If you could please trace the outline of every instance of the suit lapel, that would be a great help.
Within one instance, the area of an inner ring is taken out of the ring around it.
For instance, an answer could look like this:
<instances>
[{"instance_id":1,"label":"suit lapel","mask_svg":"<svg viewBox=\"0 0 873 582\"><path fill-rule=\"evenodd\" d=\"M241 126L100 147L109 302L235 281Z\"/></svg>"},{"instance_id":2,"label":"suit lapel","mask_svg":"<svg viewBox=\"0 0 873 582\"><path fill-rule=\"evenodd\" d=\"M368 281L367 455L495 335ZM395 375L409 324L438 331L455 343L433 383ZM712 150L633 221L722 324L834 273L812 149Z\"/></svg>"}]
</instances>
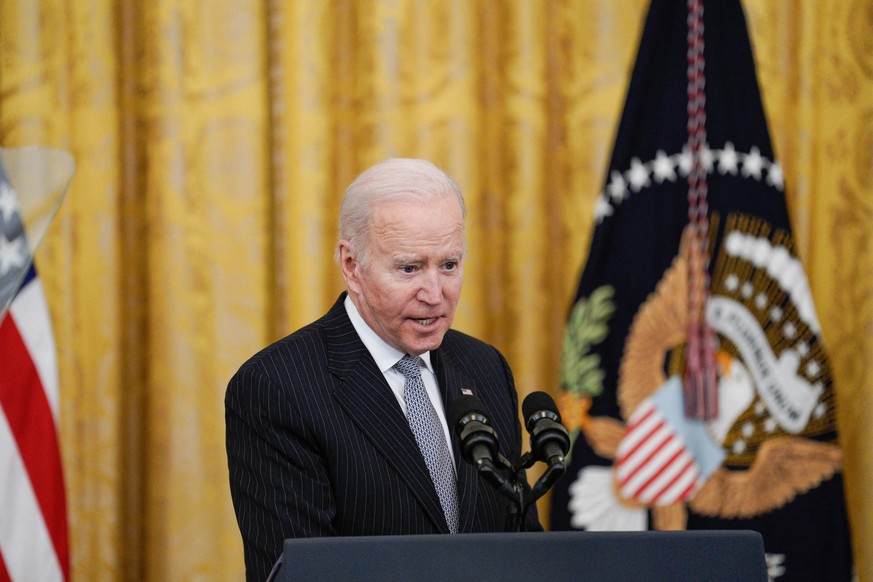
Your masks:
<instances>
[{"instance_id":1,"label":"suit lapel","mask_svg":"<svg viewBox=\"0 0 873 582\"><path fill-rule=\"evenodd\" d=\"M331 371L338 379L332 393L346 413L393 468L414 494L429 518L440 532L448 533L448 527L434 485L406 418L386 380L355 331L342 304L344 293L325 318L329 365Z\"/></svg>"},{"instance_id":2,"label":"suit lapel","mask_svg":"<svg viewBox=\"0 0 873 582\"><path fill-rule=\"evenodd\" d=\"M461 389L469 389L476 396L476 386L472 379L457 365L452 353L448 349L442 348L431 352L432 363L436 372L441 391L452 441L452 446L457 467L459 502L460 507L459 518L459 533L472 531L477 494L478 474L474 466L463 458L460 448L460 441L453 425L453 419L448 417L451 404L462 394Z\"/></svg>"}]
</instances>

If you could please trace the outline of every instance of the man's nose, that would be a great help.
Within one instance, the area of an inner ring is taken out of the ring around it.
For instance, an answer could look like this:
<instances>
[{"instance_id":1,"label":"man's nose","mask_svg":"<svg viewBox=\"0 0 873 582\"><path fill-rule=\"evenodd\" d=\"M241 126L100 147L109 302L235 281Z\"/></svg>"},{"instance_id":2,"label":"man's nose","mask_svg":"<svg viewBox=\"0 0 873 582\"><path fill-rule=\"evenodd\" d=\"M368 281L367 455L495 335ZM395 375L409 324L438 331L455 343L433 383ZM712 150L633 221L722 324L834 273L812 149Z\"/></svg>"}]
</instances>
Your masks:
<instances>
[{"instance_id":1,"label":"man's nose","mask_svg":"<svg viewBox=\"0 0 873 582\"><path fill-rule=\"evenodd\" d=\"M437 303L441 300L442 292L442 282L440 278L439 273L434 270L428 270L423 273L423 277L420 279L421 285L417 294L417 299L426 303Z\"/></svg>"}]
</instances>

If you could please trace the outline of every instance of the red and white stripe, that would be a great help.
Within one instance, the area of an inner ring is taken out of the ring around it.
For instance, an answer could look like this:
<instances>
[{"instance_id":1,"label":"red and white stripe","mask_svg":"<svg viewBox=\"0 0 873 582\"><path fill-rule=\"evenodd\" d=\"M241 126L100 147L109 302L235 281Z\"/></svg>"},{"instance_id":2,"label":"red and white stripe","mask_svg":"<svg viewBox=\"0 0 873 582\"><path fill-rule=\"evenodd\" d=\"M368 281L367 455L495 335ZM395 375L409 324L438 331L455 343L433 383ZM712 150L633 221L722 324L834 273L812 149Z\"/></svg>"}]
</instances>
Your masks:
<instances>
[{"instance_id":1,"label":"red and white stripe","mask_svg":"<svg viewBox=\"0 0 873 582\"><path fill-rule=\"evenodd\" d=\"M20 291L0 325L0 582L52 581L69 579L69 559L66 502L57 424L59 399L55 345L42 287L35 276Z\"/></svg>"},{"instance_id":2,"label":"red and white stripe","mask_svg":"<svg viewBox=\"0 0 873 582\"><path fill-rule=\"evenodd\" d=\"M615 466L616 476L622 497L649 505L668 505L688 499L696 490L701 481L700 469L682 441L677 437L664 416L651 400L645 400L630 417L626 433L618 447Z\"/></svg>"}]
</instances>

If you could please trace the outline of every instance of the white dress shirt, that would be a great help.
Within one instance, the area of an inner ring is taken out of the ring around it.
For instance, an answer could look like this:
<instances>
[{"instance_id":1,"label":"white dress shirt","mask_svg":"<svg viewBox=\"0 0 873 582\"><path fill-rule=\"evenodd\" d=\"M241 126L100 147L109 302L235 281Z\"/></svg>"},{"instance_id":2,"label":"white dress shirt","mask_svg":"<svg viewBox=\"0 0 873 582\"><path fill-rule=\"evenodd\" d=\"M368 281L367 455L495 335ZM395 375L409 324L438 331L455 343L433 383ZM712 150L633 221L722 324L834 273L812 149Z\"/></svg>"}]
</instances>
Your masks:
<instances>
[{"instance_id":1,"label":"white dress shirt","mask_svg":"<svg viewBox=\"0 0 873 582\"><path fill-rule=\"evenodd\" d=\"M358 335L373 358L392 390L402 410L406 415L406 405L404 397L405 378L394 366L405 354L387 343L372 330L360 315L348 294L344 301L346 311ZM454 454L444 407L430 357L430 352L425 352L419 356L422 369L422 379L429 398L439 418L450 454Z\"/></svg>"}]
</instances>

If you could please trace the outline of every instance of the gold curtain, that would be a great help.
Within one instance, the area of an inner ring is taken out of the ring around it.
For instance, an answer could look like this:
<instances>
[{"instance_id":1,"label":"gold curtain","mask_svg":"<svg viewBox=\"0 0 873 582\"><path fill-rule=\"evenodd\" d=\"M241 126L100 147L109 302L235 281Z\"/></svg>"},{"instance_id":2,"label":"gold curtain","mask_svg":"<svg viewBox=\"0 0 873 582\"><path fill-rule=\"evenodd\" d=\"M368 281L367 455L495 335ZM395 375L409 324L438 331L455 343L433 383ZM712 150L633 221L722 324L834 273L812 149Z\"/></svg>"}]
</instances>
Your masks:
<instances>
[{"instance_id":1,"label":"gold curtain","mask_svg":"<svg viewBox=\"0 0 873 582\"><path fill-rule=\"evenodd\" d=\"M1 0L0 5L0 146L39 145L69 148L78 162L78 174L37 258L49 299L58 347L62 390L61 425L70 517L73 577L80 580L241 580L243 573L241 544L228 494L222 398L229 375L254 351L322 314L343 287L332 259L338 198L347 183L363 168L388 156L427 157L445 168L464 186L469 206L469 260L457 326L500 347L515 371L520 393L555 389L564 321L587 252L595 196L601 185L648 1L644 0L267 0ZM869 0L744 0L774 146L785 171L789 209L835 370L848 499L861 580L873 580L873 450L873 177L873 2Z\"/></svg>"}]
</instances>

